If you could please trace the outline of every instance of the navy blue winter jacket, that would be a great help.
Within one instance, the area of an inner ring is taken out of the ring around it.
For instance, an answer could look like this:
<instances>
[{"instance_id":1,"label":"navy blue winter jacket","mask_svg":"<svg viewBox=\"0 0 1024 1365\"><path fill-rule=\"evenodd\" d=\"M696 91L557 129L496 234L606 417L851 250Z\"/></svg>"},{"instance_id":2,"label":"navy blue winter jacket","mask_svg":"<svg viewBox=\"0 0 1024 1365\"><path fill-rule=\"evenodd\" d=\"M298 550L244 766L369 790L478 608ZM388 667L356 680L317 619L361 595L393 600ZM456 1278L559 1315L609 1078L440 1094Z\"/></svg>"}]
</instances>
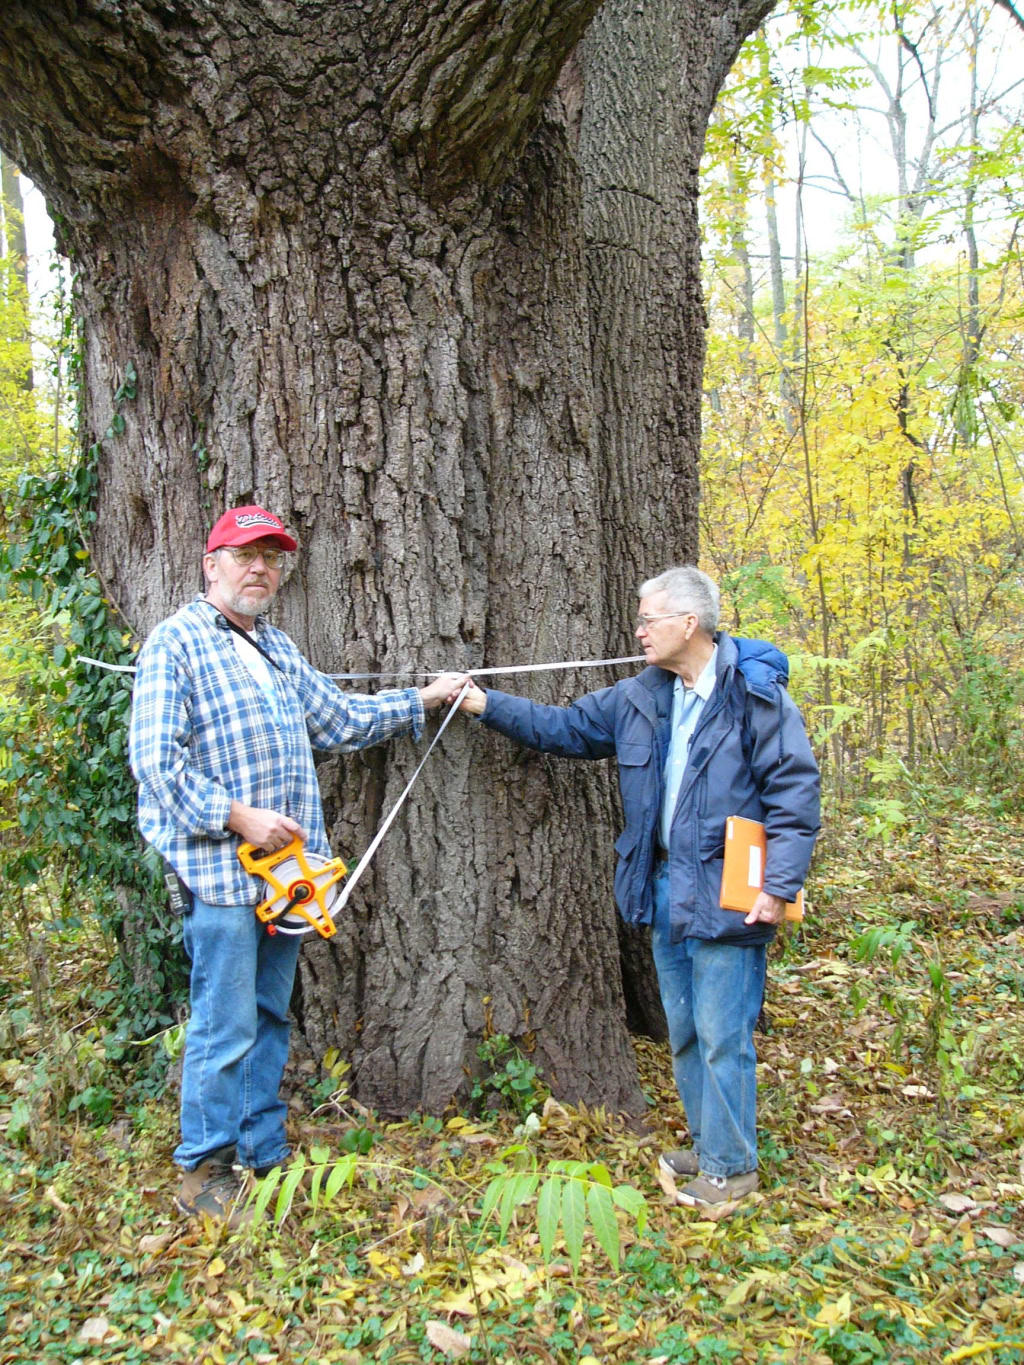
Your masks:
<instances>
[{"instance_id":1,"label":"navy blue winter jacket","mask_svg":"<svg viewBox=\"0 0 1024 1365\"><path fill-rule=\"evenodd\" d=\"M785 688L789 666L784 654L766 641L735 640L722 631L717 635L716 684L695 729L672 826L669 866L672 936L754 943L770 940L775 927L761 923L746 927L743 914L719 908L726 818L735 814L764 822L767 842L764 890L792 901L804 881L819 826L820 802L819 774L800 714ZM626 827L616 842L615 898L627 923L649 923L653 913L652 872L668 742L675 674L651 665L635 676L584 696L568 707L545 705L489 689L482 719L486 725L529 747L562 756L595 759L616 756Z\"/></svg>"}]
</instances>

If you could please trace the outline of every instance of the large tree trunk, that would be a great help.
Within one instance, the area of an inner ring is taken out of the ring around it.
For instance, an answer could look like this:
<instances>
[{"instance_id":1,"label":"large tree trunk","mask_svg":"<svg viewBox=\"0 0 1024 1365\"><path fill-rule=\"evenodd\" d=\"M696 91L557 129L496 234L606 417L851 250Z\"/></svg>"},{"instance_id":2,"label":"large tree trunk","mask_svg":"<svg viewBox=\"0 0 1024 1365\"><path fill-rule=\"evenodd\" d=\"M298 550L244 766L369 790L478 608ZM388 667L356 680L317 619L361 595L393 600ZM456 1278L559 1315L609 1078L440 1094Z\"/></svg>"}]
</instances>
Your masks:
<instances>
[{"instance_id":1,"label":"large tree trunk","mask_svg":"<svg viewBox=\"0 0 1024 1365\"><path fill-rule=\"evenodd\" d=\"M140 637L194 591L204 530L227 504L259 499L297 529L302 548L274 616L324 671L480 666L629 652L637 579L695 551L699 389L703 342L696 232L696 172L708 111L740 39L768 6L658 0L645 6L612 3L566 66L600 0L392 0L336 5L124 1L114 21L103 0L21 0L7 7L0 36L0 76L13 97L0 111L0 138L49 195L81 273L88 426L105 430L119 374L134 363L139 395L123 435L105 443L95 555L113 597ZM481 1036L507 1032L534 1055L557 1094L628 1110L642 1103L628 1040L610 883L617 818L613 771L527 754L460 719L450 728L331 943L308 944L301 957L300 1028L315 1054L335 1045L351 1058L358 1097L388 1112L442 1108L463 1083ZM358 854L406 781L418 755L403 742L321 765L332 843L342 855ZM525 683L536 697L562 701L611 677L568 672Z\"/></svg>"},{"instance_id":2,"label":"large tree trunk","mask_svg":"<svg viewBox=\"0 0 1024 1365\"><path fill-rule=\"evenodd\" d=\"M696 562L698 551L698 474L701 398L706 326L700 278L698 203L699 168L707 125L717 93L742 43L772 8L774 0L696 5L667 0L640 6L633 0L606 0L580 46L583 91L579 152L584 174L584 212L598 448L601 473L606 650L619 652L641 582L671 564ZM647 935L619 924L620 946L630 1028L662 1039L666 1031Z\"/></svg>"}]
</instances>

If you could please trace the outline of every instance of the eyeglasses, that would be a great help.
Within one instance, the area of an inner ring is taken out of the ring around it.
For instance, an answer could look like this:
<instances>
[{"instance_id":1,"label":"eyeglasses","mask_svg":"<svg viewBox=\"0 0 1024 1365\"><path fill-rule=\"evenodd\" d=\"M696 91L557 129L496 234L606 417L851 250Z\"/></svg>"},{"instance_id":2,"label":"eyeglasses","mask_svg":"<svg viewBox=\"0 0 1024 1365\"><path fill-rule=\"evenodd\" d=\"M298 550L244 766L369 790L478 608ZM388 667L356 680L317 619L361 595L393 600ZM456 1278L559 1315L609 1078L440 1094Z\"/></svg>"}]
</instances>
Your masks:
<instances>
[{"instance_id":1,"label":"eyeglasses","mask_svg":"<svg viewBox=\"0 0 1024 1365\"><path fill-rule=\"evenodd\" d=\"M273 570L283 567L285 551L279 548L272 547L260 549L250 544L242 547L227 546L219 547L228 551L237 564L244 567L251 565L261 554L265 568Z\"/></svg>"},{"instance_id":2,"label":"eyeglasses","mask_svg":"<svg viewBox=\"0 0 1024 1365\"><path fill-rule=\"evenodd\" d=\"M635 628L638 630L648 630L652 623L662 620L685 616L696 615L693 612L681 611L680 612L668 613L653 615L639 614L635 620Z\"/></svg>"}]
</instances>

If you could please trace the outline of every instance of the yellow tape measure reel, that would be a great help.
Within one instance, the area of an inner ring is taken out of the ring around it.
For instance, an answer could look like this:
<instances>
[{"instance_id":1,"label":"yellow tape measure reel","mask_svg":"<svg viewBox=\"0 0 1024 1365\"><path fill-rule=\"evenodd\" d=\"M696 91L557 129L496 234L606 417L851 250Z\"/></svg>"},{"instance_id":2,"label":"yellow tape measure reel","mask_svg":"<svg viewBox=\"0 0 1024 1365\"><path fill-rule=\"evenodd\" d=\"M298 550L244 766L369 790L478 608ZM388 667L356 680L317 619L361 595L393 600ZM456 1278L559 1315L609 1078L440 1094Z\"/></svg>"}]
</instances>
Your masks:
<instances>
[{"instance_id":1,"label":"yellow tape measure reel","mask_svg":"<svg viewBox=\"0 0 1024 1365\"><path fill-rule=\"evenodd\" d=\"M265 880L268 895L256 908L256 916L266 924L268 933L304 934L314 930L327 939L337 931L330 911L340 893L340 882L349 870L340 858L327 859L306 850L301 840L297 837L281 849L267 854L248 842L238 848L238 857L248 872Z\"/></svg>"}]
</instances>

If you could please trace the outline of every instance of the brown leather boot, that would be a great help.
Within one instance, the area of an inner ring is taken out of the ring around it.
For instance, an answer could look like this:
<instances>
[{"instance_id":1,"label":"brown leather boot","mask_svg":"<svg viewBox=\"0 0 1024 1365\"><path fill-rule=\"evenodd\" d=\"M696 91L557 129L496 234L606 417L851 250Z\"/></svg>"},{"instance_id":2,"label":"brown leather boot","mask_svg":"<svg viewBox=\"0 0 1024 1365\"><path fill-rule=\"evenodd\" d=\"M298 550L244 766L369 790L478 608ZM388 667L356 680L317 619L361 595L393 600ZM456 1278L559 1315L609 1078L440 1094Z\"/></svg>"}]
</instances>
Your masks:
<instances>
[{"instance_id":1,"label":"brown leather boot","mask_svg":"<svg viewBox=\"0 0 1024 1365\"><path fill-rule=\"evenodd\" d=\"M176 1200L177 1207L186 1214L197 1215L204 1213L213 1218L223 1220L232 1231L245 1225L252 1219L252 1207L241 1207L243 1200L243 1182L234 1168L236 1150L233 1145L214 1151L192 1171L183 1171Z\"/></svg>"}]
</instances>

